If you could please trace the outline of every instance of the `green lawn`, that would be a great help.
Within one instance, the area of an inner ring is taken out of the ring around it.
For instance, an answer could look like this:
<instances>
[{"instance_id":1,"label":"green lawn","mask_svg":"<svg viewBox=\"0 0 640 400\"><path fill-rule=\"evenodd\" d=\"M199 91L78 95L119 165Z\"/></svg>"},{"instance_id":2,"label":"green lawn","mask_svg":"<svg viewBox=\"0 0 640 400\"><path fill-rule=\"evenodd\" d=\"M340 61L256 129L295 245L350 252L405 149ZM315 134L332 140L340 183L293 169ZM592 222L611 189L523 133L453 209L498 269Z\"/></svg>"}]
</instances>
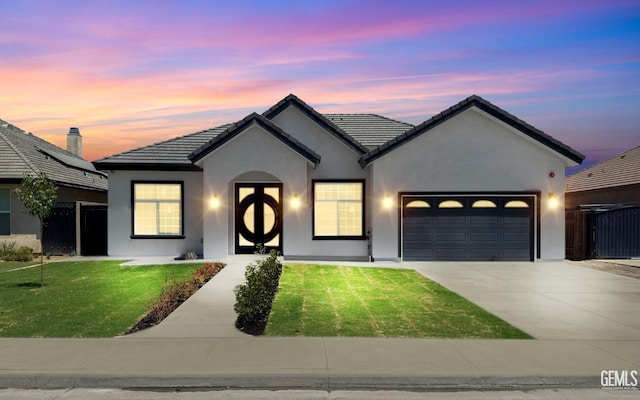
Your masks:
<instances>
[{"instance_id":1,"label":"green lawn","mask_svg":"<svg viewBox=\"0 0 640 400\"><path fill-rule=\"evenodd\" d=\"M39 266L39 262L33 262L35 261L27 262L18 262L12 261L10 262L0 262L0 273L14 269L20 268L24 267L38 264Z\"/></svg>"},{"instance_id":2,"label":"green lawn","mask_svg":"<svg viewBox=\"0 0 640 400\"><path fill-rule=\"evenodd\" d=\"M164 283L172 279L183 280L189 278L201 264L160 265L127 267L120 267L121 261L90 261L84 262L58 262L45 265L45 287L39 287L40 267L11 272L0 272L0 337L110 337L124 333L142 317L157 298ZM3 271L10 269L1 264Z\"/></svg>"},{"instance_id":3,"label":"green lawn","mask_svg":"<svg viewBox=\"0 0 640 400\"><path fill-rule=\"evenodd\" d=\"M486 311L413 270L302 265L285 265L280 280L279 292L276 296L264 335L281 336L349 336L372 337L433 337L456 338L531 338L530 336Z\"/></svg>"}]
</instances>

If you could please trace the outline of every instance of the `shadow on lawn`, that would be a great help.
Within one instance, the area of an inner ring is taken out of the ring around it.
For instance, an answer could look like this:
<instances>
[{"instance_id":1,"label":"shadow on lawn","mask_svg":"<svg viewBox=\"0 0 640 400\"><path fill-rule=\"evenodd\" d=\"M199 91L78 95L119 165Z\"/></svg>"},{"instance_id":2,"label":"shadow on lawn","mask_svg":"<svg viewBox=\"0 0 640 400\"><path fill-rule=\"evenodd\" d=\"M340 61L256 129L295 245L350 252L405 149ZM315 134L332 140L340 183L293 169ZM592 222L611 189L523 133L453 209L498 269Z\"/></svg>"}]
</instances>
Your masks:
<instances>
[{"instance_id":1,"label":"shadow on lawn","mask_svg":"<svg viewBox=\"0 0 640 400\"><path fill-rule=\"evenodd\" d=\"M20 283L9 286L12 288L43 288L47 286L46 284L41 285L40 283L32 282L28 282L24 283Z\"/></svg>"}]
</instances>

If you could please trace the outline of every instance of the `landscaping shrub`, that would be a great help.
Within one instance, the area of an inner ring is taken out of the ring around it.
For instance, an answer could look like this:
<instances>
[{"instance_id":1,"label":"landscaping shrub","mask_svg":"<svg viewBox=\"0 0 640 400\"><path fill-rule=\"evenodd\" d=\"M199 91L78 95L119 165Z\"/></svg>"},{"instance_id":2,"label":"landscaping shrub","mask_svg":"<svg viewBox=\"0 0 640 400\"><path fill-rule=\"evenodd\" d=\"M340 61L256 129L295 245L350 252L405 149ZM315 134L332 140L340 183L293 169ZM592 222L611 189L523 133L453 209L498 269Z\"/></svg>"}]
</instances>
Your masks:
<instances>
[{"instance_id":1,"label":"landscaping shrub","mask_svg":"<svg viewBox=\"0 0 640 400\"><path fill-rule=\"evenodd\" d=\"M222 269L224 268L225 264L217 262L213 263L207 263L195 271L191 278L185 281L167 280L157 301L154 302L149 312L132 328L126 333L132 333L156 325L166 318L176 309Z\"/></svg>"},{"instance_id":2,"label":"landscaping shrub","mask_svg":"<svg viewBox=\"0 0 640 400\"><path fill-rule=\"evenodd\" d=\"M278 254L274 249L268 255L255 263L247 266L245 274L246 282L235 287L234 291L236 298L234 309L238 315L236 326L240 330L253 335L259 335L263 332L276 294L278 290L279 279L282 272L282 265L278 260Z\"/></svg>"},{"instance_id":3,"label":"landscaping shrub","mask_svg":"<svg viewBox=\"0 0 640 400\"><path fill-rule=\"evenodd\" d=\"M0 259L4 261L33 261L33 252L31 248L26 246L23 246L15 250L15 242L9 243L4 242L0 244Z\"/></svg>"}]
</instances>

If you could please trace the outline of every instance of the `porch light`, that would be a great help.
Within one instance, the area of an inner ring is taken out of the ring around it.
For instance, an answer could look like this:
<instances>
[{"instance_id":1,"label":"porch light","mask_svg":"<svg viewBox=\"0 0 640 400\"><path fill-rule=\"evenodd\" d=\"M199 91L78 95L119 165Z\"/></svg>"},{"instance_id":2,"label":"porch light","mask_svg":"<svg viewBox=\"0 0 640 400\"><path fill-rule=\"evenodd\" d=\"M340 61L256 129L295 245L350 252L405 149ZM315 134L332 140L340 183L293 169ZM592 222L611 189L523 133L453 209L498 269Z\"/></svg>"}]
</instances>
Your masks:
<instances>
[{"instance_id":1,"label":"porch light","mask_svg":"<svg viewBox=\"0 0 640 400\"><path fill-rule=\"evenodd\" d=\"M549 193L548 205L550 209L554 209L558 208L560 202L559 201L558 197L552 192Z\"/></svg>"},{"instance_id":2,"label":"porch light","mask_svg":"<svg viewBox=\"0 0 640 400\"><path fill-rule=\"evenodd\" d=\"M220 204L220 203L219 199L217 195L213 195L209 200L209 206L211 209L215 209L219 208Z\"/></svg>"},{"instance_id":3,"label":"porch light","mask_svg":"<svg viewBox=\"0 0 640 400\"><path fill-rule=\"evenodd\" d=\"M300 208L301 204L301 201L298 195L296 194L294 194L291 199L290 203L292 208L295 209L296 209Z\"/></svg>"},{"instance_id":4,"label":"porch light","mask_svg":"<svg viewBox=\"0 0 640 400\"><path fill-rule=\"evenodd\" d=\"M391 197L392 196L387 195L386 196L383 201L383 207L386 209L390 209L393 205L393 201Z\"/></svg>"}]
</instances>

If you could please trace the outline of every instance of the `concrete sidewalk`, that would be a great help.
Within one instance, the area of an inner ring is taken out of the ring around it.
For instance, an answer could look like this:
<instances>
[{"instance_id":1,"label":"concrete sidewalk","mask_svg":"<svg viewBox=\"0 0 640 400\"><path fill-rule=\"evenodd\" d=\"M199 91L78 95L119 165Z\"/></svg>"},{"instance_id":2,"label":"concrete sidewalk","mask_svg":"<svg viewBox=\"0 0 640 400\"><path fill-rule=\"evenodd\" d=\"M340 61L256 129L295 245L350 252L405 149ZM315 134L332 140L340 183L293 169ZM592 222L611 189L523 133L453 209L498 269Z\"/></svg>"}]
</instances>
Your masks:
<instances>
[{"instance_id":1,"label":"concrete sidewalk","mask_svg":"<svg viewBox=\"0 0 640 400\"><path fill-rule=\"evenodd\" d=\"M225 260L228 265L217 276L157 327L132 335L111 339L0 339L0 387L33 388L101 387L108 388L168 388L319 389L323 390L362 389L409 390L583 387L600 387L601 370L640 371L640 340L637 311L632 311L640 299L639 281L561 263L468 263L372 264L416 269L534 335L539 340L499 340L359 338L259 337L247 336L235 330L232 287L243 280L244 267L255 258L234 256ZM609 316L609 311L628 302L629 307Z\"/></svg>"},{"instance_id":2,"label":"concrete sidewalk","mask_svg":"<svg viewBox=\"0 0 640 400\"><path fill-rule=\"evenodd\" d=\"M395 390L584 387L600 387L601 370L640 370L640 341L495 340L330 338L246 337L239 338L143 339L0 339L0 387L29 388L101 387L108 388L254 388L285 389L297 388L330 390L347 389L376 389Z\"/></svg>"}]
</instances>

